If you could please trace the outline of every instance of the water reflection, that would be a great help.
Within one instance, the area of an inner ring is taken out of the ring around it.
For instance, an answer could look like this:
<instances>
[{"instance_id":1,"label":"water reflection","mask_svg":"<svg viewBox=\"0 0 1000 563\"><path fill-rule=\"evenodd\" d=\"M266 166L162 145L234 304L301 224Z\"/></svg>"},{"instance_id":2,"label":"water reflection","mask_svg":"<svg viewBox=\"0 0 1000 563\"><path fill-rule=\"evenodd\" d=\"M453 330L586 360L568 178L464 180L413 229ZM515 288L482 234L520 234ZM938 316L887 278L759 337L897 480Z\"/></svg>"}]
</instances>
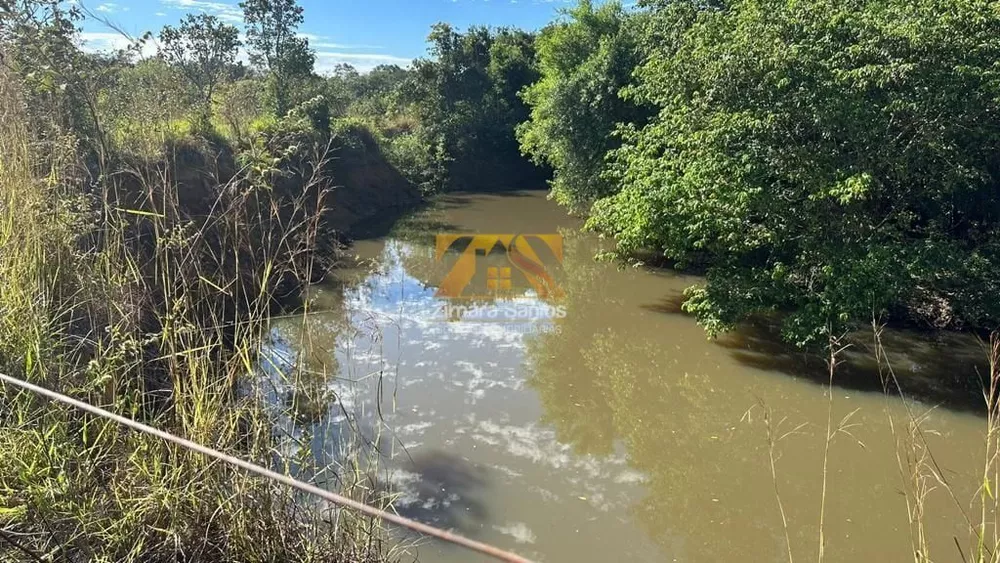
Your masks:
<instances>
[{"instance_id":1,"label":"water reflection","mask_svg":"<svg viewBox=\"0 0 1000 563\"><path fill-rule=\"evenodd\" d=\"M571 444L578 453L604 455L621 443L630 465L644 475L648 494L630 507L630 513L672 558L701 561L731 560L753 552L755 560L782 560L784 546L767 459L763 431L745 423L744 414L759 400L795 425L806 423L802 435L781 445L787 453L779 463L785 508L790 513L794 550L812 555L816 542L826 397L821 386L828 376L823 360L784 345L766 325L747 327L712 343L680 311L681 289L694 281L666 273L611 269L592 261L594 243L585 236L568 234L566 265L569 315L552 331L528 343L529 386L537 391L544 405L543 421L555 427L560 441ZM827 526L828 560L849 561L890 554L893 560L908 556L907 513L903 499L894 493L895 449L886 416L902 419L901 404L884 400L882 384L859 336L835 378L836 420L857 408L855 433L866 447L843 438L835 443ZM890 333L887 342L905 393L926 400L965 408L971 404L969 387L953 385L958 378L974 372L978 358L967 337L949 337L935 343L906 333ZM976 419L935 411L929 424L950 438L936 442L938 457L965 479L963 493L971 493L975 452L981 439ZM964 533L958 508L944 495L929 500L933 544L949 550L953 535ZM941 371L942 357L950 369Z\"/></svg>"},{"instance_id":2,"label":"water reflection","mask_svg":"<svg viewBox=\"0 0 1000 563\"><path fill-rule=\"evenodd\" d=\"M761 400L792 424L806 423L802 434L782 443L778 468L795 551L808 558L815 553L826 398L822 363L779 344L765 328L748 329L713 342L678 308L683 289L698 279L592 261L601 241L576 233L576 223L537 193L503 196L447 196L439 205L406 220L389 239L357 242L358 265L310 297L310 322L276 326L276 340L316 378L303 380L286 400L296 407L295 426L309 428L312 456L335 460L347 426L378 448L380 466L402 512L545 561L654 561L783 560L784 547L761 427L744 422L746 410ZM858 408L855 434L866 446L840 439L833 445L827 515L827 561L909 558L908 525L895 456L896 444L885 421L903 416L899 402L886 399L860 339L834 390L836 419ZM441 318L442 300L433 296L446 267L434 259L434 233L445 227L454 232L552 232L565 227L565 260L559 281L565 290L566 315L525 326ZM948 336L935 343L912 333L891 333L890 345L905 391L926 402L918 408L945 404L928 416L935 456L963 499L973 496L982 421L968 408L969 385L955 385L978 359L967 339ZM966 532L954 502L938 493L928 503L931 544L946 552ZM419 551L426 561L469 561L468 554L429 544Z\"/></svg>"}]
</instances>

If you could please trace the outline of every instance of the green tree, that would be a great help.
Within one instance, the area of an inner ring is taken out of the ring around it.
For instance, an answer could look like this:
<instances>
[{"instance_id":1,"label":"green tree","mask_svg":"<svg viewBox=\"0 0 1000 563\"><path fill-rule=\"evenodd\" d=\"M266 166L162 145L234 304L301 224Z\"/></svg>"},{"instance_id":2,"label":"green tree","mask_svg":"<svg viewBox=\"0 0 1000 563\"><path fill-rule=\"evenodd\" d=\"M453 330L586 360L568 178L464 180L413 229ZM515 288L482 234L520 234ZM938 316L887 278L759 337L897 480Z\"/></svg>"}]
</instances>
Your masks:
<instances>
[{"instance_id":1,"label":"green tree","mask_svg":"<svg viewBox=\"0 0 1000 563\"><path fill-rule=\"evenodd\" d=\"M564 19L543 29L537 40L537 58L541 79L524 90L523 97L531 109L530 119L519 125L517 131L523 152L537 162L550 165L554 171L552 189L557 200L571 207L583 207L616 191L616 184L606 176L606 156L621 143L615 133L621 123L637 123L644 120L646 111L633 100L624 100L618 93L629 83L641 56L638 44L638 16L626 13L618 2L610 2L595 8L591 0L581 0L576 7L565 12Z\"/></svg>"},{"instance_id":2,"label":"green tree","mask_svg":"<svg viewBox=\"0 0 1000 563\"><path fill-rule=\"evenodd\" d=\"M534 35L518 30L502 28L495 30L484 27L471 27L462 34L447 24L439 23L434 26L429 36L431 58L415 60L413 73L404 90L406 99L412 101L423 127L424 145L435 148L437 162L446 169L448 187L492 189L538 185L544 181L544 172L521 157L513 130L517 123L527 119L528 109L516 93L539 78L534 63Z\"/></svg>"},{"instance_id":3,"label":"green tree","mask_svg":"<svg viewBox=\"0 0 1000 563\"><path fill-rule=\"evenodd\" d=\"M20 78L25 88L26 103L32 122L37 125L35 133L45 143L69 134L81 140L86 148L93 151L102 167L109 155L108 132L99 109L101 94L114 86L119 70L133 59L145 38L130 42L128 47L110 53L90 54L82 52L78 47L79 35L78 23L84 18L79 6L56 0L0 0L0 63Z\"/></svg>"},{"instance_id":4,"label":"green tree","mask_svg":"<svg viewBox=\"0 0 1000 563\"><path fill-rule=\"evenodd\" d=\"M360 75L352 65L340 63L333 68L327 79L326 88L326 96L333 116L340 117L346 116L349 108L356 98L356 83L359 79Z\"/></svg>"},{"instance_id":5,"label":"green tree","mask_svg":"<svg viewBox=\"0 0 1000 563\"><path fill-rule=\"evenodd\" d=\"M268 72L275 102L276 113L281 117L291 108L290 91L291 80L311 76L316 56L309 46L308 39L298 35L297 30L303 19L303 9L293 0L245 0L239 4L243 11L246 28L246 40L252 64Z\"/></svg>"},{"instance_id":6,"label":"green tree","mask_svg":"<svg viewBox=\"0 0 1000 563\"><path fill-rule=\"evenodd\" d=\"M652 248L682 264L703 261L709 266L706 286L691 290L687 307L714 333L759 312L785 311L785 336L802 345L822 339L822 334L878 317L917 317L938 324L995 327L1000 315L1000 197L1000 130L996 126L1000 102L1000 12L984 0L813 0L798 2L734 1L724 10L691 2L673 2L657 7L637 85L627 90L630 98L659 109L649 124L629 130L615 156L615 173L622 191L596 202L591 225L616 235L625 254Z\"/></svg>"},{"instance_id":7,"label":"green tree","mask_svg":"<svg viewBox=\"0 0 1000 563\"><path fill-rule=\"evenodd\" d=\"M327 80L327 91L335 114L344 115L350 112L354 116L377 120L402 110L400 96L401 86L410 76L409 71L396 65L379 65L364 74L359 73L352 65L340 64L335 67Z\"/></svg>"},{"instance_id":8,"label":"green tree","mask_svg":"<svg viewBox=\"0 0 1000 563\"><path fill-rule=\"evenodd\" d=\"M198 93L199 100L207 109L210 104L217 85L225 78L234 63L240 44L237 28L223 23L214 16L205 14L189 15L177 27L165 26L160 34L160 54L170 64L180 69L186 78Z\"/></svg>"}]
</instances>

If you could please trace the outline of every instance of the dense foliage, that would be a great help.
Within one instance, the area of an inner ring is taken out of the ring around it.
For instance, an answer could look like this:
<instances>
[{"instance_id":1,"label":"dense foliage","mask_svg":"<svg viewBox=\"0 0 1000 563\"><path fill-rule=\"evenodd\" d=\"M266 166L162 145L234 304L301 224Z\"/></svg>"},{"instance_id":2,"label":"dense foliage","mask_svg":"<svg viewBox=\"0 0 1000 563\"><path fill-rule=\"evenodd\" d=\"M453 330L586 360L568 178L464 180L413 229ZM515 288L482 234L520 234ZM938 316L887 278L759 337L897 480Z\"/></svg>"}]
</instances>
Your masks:
<instances>
[{"instance_id":1,"label":"dense foliage","mask_svg":"<svg viewBox=\"0 0 1000 563\"><path fill-rule=\"evenodd\" d=\"M529 90L534 120L521 131L527 151L545 155L556 167L556 188L567 201L594 201L590 225L617 237L622 255L652 250L679 263L707 266L707 285L692 290L686 306L714 333L762 311L784 311L787 337L806 344L826 332L877 317L926 320L935 324L992 327L1000 317L1000 303L995 299L998 274L998 198L1000 131L996 126L1000 105L1000 12L988 1L784 1L707 3L682 1L656 3L627 23L641 33L641 63L634 68L634 83L616 92L626 101L656 110L649 123L624 117L620 130L622 145L608 153L600 175L614 182L564 181L579 170L576 155L594 155L594 148L617 142L605 125L588 135L543 136L569 144L548 150L529 133L553 130L551 113L560 92L571 91L581 79L617 86L625 73L613 66L610 72L570 54L557 56L571 71L545 71L546 80ZM543 34L543 38L590 33L595 16L585 2L561 31ZM612 28L601 43L611 45L617 36Z\"/></svg>"},{"instance_id":2,"label":"dense foliage","mask_svg":"<svg viewBox=\"0 0 1000 563\"><path fill-rule=\"evenodd\" d=\"M413 102L417 117L424 126L426 142L439 148L448 160L446 167L449 186L466 189L491 189L535 187L545 181L540 171L520 157L513 129L528 117L528 110L517 94L538 78L534 65L534 41L532 35L519 30L472 27L463 34L446 24L437 24L429 35L431 59L415 60L414 76L407 94Z\"/></svg>"},{"instance_id":3,"label":"dense foliage","mask_svg":"<svg viewBox=\"0 0 1000 563\"><path fill-rule=\"evenodd\" d=\"M518 94L538 78L534 60L534 35L519 30L472 27L462 33L446 24L436 24L429 35L429 58L417 59L408 70L393 66L380 66L363 76L347 66L337 68L328 85L333 107L342 114L369 123L383 138L385 149L401 169L427 192L456 189L473 190L496 190L544 186L545 172L522 157L514 133L515 127L528 118L528 109Z\"/></svg>"},{"instance_id":4,"label":"dense foliage","mask_svg":"<svg viewBox=\"0 0 1000 563\"><path fill-rule=\"evenodd\" d=\"M618 3L606 3L597 8L588 0L566 13L567 19L544 28L536 42L540 79L523 91L523 97L531 107L531 119L519 125L518 135L523 151L536 161L550 165L554 171L551 187L557 200L571 207L582 205L615 192L616 183L604 173L607 153L621 144L615 132L619 124L641 122L646 112L633 100L624 100L618 92L630 82L633 71L639 61L637 16L626 13Z\"/></svg>"},{"instance_id":5,"label":"dense foliage","mask_svg":"<svg viewBox=\"0 0 1000 563\"><path fill-rule=\"evenodd\" d=\"M211 102L216 87L226 76L236 59L238 49L241 44L238 38L239 34L237 27L223 23L213 16L205 14L193 15L189 14L176 28L169 26L164 27L160 34L160 51L162 58L172 66L180 70L191 84L198 92L202 102L207 105Z\"/></svg>"}]
</instances>

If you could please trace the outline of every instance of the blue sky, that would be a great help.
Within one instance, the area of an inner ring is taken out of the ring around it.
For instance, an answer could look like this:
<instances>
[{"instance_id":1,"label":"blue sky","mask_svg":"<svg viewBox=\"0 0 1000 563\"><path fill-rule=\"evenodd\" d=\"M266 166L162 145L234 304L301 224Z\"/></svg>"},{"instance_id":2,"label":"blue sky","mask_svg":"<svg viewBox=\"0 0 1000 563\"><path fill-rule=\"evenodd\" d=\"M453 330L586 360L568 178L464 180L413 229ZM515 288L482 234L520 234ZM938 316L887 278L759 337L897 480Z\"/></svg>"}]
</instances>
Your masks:
<instances>
[{"instance_id":1,"label":"blue sky","mask_svg":"<svg viewBox=\"0 0 1000 563\"><path fill-rule=\"evenodd\" d=\"M571 0L298 0L304 11L305 20L300 30L310 41L317 54L317 71L323 73L338 63L349 63L364 71L380 64L404 64L426 53L426 37L433 22L445 21L463 29L470 25L515 26L527 29L538 29L556 17L558 9L571 5ZM213 14L230 23L240 26L241 20L238 0L143 0L131 1L69 0L83 5L90 11L114 23L128 33L138 36L147 31L157 32L165 25L174 24L187 12ZM102 23L88 19L83 26L84 49L95 50L120 47L125 39ZM155 46L150 45L146 54L155 52Z\"/></svg>"}]
</instances>

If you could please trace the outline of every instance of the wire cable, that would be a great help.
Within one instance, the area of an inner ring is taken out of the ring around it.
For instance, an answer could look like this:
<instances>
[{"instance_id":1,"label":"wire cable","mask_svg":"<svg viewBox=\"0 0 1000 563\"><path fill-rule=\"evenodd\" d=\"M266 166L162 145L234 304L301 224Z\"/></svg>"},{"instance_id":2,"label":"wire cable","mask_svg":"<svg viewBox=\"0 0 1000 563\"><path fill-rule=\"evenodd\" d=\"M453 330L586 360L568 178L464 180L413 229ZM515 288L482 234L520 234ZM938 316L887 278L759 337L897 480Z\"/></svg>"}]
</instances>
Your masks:
<instances>
[{"instance_id":1,"label":"wire cable","mask_svg":"<svg viewBox=\"0 0 1000 563\"><path fill-rule=\"evenodd\" d=\"M512 563L531 563L530 560L488 544L481 542L386 511L320 488L202 445L105 410L87 403L13 377L0 373L1 381L101 417L114 421L122 425L157 437L166 441L238 467L247 471L321 498L335 504L468 549L488 556L500 561Z\"/></svg>"}]
</instances>

